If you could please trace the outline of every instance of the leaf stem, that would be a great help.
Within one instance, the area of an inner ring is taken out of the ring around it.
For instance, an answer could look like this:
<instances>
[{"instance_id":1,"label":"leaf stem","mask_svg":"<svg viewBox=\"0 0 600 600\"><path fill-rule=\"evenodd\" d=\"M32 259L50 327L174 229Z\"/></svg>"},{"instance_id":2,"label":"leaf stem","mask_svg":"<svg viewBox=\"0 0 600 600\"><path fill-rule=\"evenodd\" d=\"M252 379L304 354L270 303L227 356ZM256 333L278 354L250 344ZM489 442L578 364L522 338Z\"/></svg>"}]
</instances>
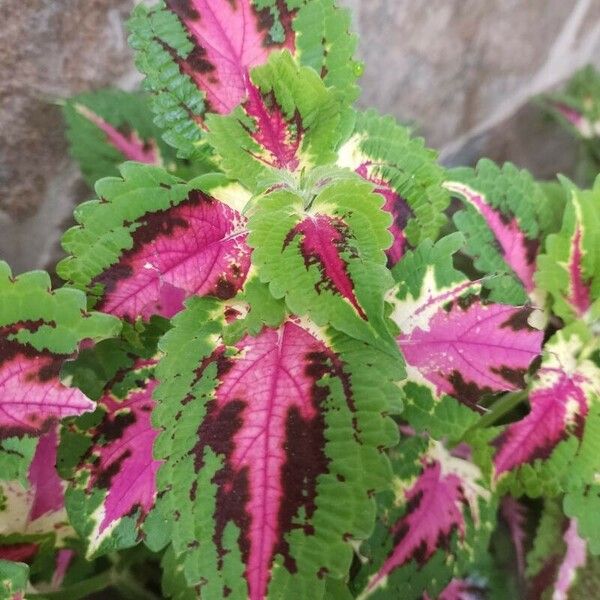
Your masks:
<instances>
[{"instance_id":1,"label":"leaf stem","mask_svg":"<svg viewBox=\"0 0 600 600\"><path fill-rule=\"evenodd\" d=\"M464 434L463 439L470 433L477 429L484 428L494 424L500 419L507 414L522 402L528 398L528 390L520 390L506 394L492 405L491 409L486 413L471 427Z\"/></svg>"},{"instance_id":2,"label":"leaf stem","mask_svg":"<svg viewBox=\"0 0 600 600\"><path fill-rule=\"evenodd\" d=\"M31 593L26 596L32 599L36 598L42 600L64 600L64 598L69 598L69 600L79 600L88 596L93 593L101 591L108 587L114 583L114 573L112 568L105 571L86 580L65 587L59 590L40 593Z\"/></svg>"},{"instance_id":3,"label":"leaf stem","mask_svg":"<svg viewBox=\"0 0 600 600\"><path fill-rule=\"evenodd\" d=\"M501 418L507 414L522 402L528 398L528 390L520 390L505 395L501 398L491 407L490 411L483 415L476 425L477 428L487 427L497 422Z\"/></svg>"}]
</instances>

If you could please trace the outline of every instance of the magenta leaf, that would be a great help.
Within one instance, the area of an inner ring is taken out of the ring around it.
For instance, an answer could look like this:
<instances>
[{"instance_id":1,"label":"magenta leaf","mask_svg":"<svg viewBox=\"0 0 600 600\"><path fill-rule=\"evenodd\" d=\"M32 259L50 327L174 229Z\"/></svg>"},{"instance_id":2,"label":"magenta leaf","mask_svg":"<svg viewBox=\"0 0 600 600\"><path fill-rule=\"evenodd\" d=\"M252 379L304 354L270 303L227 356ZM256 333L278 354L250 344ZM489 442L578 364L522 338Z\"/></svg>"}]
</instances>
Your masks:
<instances>
[{"instance_id":1,"label":"magenta leaf","mask_svg":"<svg viewBox=\"0 0 600 600\"><path fill-rule=\"evenodd\" d=\"M131 321L141 318L148 319L155 314L170 318L182 309L184 299L193 295L210 295L225 299L233 297L243 286L250 266L250 250L246 244L246 219L241 213L249 197L248 192L220 175L204 175L187 184L160 169L127 162L121 168L123 179L105 179L98 184L97 190L102 199L84 205L79 216L80 225L65 233L63 244L73 255L60 263L58 269L62 277L101 296L98 307L104 311Z\"/></svg>"},{"instance_id":2,"label":"magenta leaf","mask_svg":"<svg viewBox=\"0 0 600 600\"><path fill-rule=\"evenodd\" d=\"M192 300L161 344L166 356L159 364L156 419L165 430L158 438L155 451L166 462L159 472L159 489L171 490L165 497L166 506L174 515L173 545L182 558L188 584L200 587L203 594L222 594L228 587L232 594L256 600L279 596L297 580L309 597L322 597L327 572L337 579L346 569L352 554L344 535L367 535L374 510L364 483L379 490L391 473L382 453L371 444L379 437L383 448L397 436L396 429L381 416L380 409L393 407L393 400L382 401L381 393L394 395L387 378L396 376L379 370L377 390L359 378L373 376L354 363L367 357L353 353L361 347L379 369L392 365L384 354L334 332L326 333L307 320L290 318L278 327L262 327L257 335L243 335L231 346L215 345L219 330L231 317L231 310L223 317L223 308L202 298ZM338 485L354 492L342 517L332 501ZM351 472L355 460L369 465L364 472ZM368 406L363 405L362 389L368 390ZM337 344L344 348L343 355L334 350ZM202 567L214 563L214 571ZM326 543L321 534L328 530ZM337 551L330 552L332 542Z\"/></svg>"},{"instance_id":3,"label":"magenta leaf","mask_svg":"<svg viewBox=\"0 0 600 600\"><path fill-rule=\"evenodd\" d=\"M483 480L480 469L468 460L452 455L438 443L434 443L421 459L420 473L414 481L405 487L399 485L403 498L397 498L396 503L404 507L403 515L390 527L389 536L392 540L392 548L380 567L369 579L361 598L367 598L379 589L394 590L389 581L396 570L414 560L421 569L440 549L448 550L454 537L461 543L465 542L468 528L481 526L480 503L489 503L490 493L482 486Z\"/></svg>"},{"instance_id":4,"label":"magenta leaf","mask_svg":"<svg viewBox=\"0 0 600 600\"><path fill-rule=\"evenodd\" d=\"M224 299L232 297L243 286L250 264L250 252L245 242L247 233L244 217L224 203L199 191L193 191L186 200L175 207L162 212L152 213L141 218L132 236L133 246L121 256L120 260L94 280L104 286L104 295L97 308L109 313L132 320L139 316L146 319L155 314L171 317L183 308L183 300L190 295L212 295Z\"/></svg>"},{"instance_id":5,"label":"magenta leaf","mask_svg":"<svg viewBox=\"0 0 600 600\"><path fill-rule=\"evenodd\" d=\"M462 303L460 299L437 311L424 328L404 329L397 342L408 364L416 368L423 377L435 385L438 392L452 395L465 404L475 407L482 394L519 389L525 387L525 375L532 361L540 354L543 332L532 328L527 321L532 309L496 304L486 304L471 298Z\"/></svg>"},{"instance_id":6,"label":"magenta leaf","mask_svg":"<svg viewBox=\"0 0 600 600\"><path fill-rule=\"evenodd\" d=\"M541 352L543 333L528 324L533 310L529 308L482 302L479 296L481 281L469 281L452 263L452 255L465 243L462 235L458 233L442 239L434 245L427 241L410 253L392 270L398 286L387 295L393 306L391 317L401 331L396 339L408 365L409 377L418 383L432 383L437 394L449 394L474 409L481 396L486 393L514 390L525 387L525 375L531 363Z\"/></svg>"},{"instance_id":7,"label":"magenta leaf","mask_svg":"<svg viewBox=\"0 0 600 600\"><path fill-rule=\"evenodd\" d=\"M84 439L88 440L88 449L81 458L72 477L73 483L68 491L67 506L71 519L78 531L87 542L90 555L134 544L139 536L138 527L154 506L156 495L156 474L161 463L154 459L152 448L158 432L152 425L150 420L154 402L151 396L158 382L152 377L155 361L138 359L130 370L119 372L112 383L108 385L98 402L98 409L95 415L96 425L90 427L82 422L78 426L72 425L66 440L76 432Z\"/></svg>"},{"instance_id":8,"label":"magenta leaf","mask_svg":"<svg viewBox=\"0 0 600 600\"><path fill-rule=\"evenodd\" d=\"M292 12L281 2L278 16L281 29L280 42L273 39L269 23L275 24L268 8L258 9L252 0L167 0L167 6L179 16L193 45L193 49L186 59L179 59L180 69L189 76L199 89L206 93L207 111L227 114L246 97L249 71L254 67L265 63L272 51L284 48L294 50L294 37L291 27Z\"/></svg>"},{"instance_id":9,"label":"magenta leaf","mask_svg":"<svg viewBox=\"0 0 600 600\"><path fill-rule=\"evenodd\" d=\"M48 351L36 351L26 346L22 346L5 338L0 338L0 436L5 437L28 434L38 435L48 431L56 421L65 417L79 415L94 409L94 403L77 389L71 389L62 384L59 378L59 371L64 361L68 356L54 354Z\"/></svg>"},{"instance_id":10,"label":"magenta leaf","mask_svg":"<svg viewBox=\"0 0 600 600\"><path fill-rule=\"evenodd\" d=\"M577 523L576 519L570 519L568 526L563 536L566 546L566 550L564 558L559 567L554 588L553 600L568 600L569 596L569 592L575 580L578 569L586 565L587 559L587 545L584 539L579 536L577 529Z\"/></svg>"},{"instance_id":11,"label":"magenta leaf","mask_svg":"<svg viewBox=\"0 0 600 600\"><path fill-rule=\"evenodd\" d=\"M67 416L78 415L94 409L94 403L77 390L66 387L59 379L59 372L62 365L77 349L79 342L85 339L98 340L115 335L120 330L120 324L113 317L87 312L85 295L74 289L52 290L49 276L43 271L34 271L13 277L6 263L0 262L0 437L39 435L48 431L57 420Z\"/></svg>"},{"instance_id":12,"label":"magenta leaf","mask_svg":"<svg viewBox=\"0 0 600 600\"><path fill-rule=\"evenodd\" d=\"M580 438L583 433L591 399L600 393L600 370L589 357L583 341L576 333L566 333L563 329L546 345L544 359L533 383L529 396L531 411L523 419L509 425L496 441L497 450L494 459L496 474L498 476L525 463L548 458L558 443L572 435Z\"/></svg>"},{"instance_id":13,"label":"magenta leaf","mask_svg":"<svg viewBox=\"0 0 600 600\"><path fill-rule=\"evenodd\" d=\"M33 496L33 501L28 518L33 521L48 513L64 510L64 485L56 470L58 439L56 428L53 428L39 439L35 454L30 466L28 478Z\"/></svg>"},{"instance_id":14,"label":"magenta leaf","mask_svg":"<svg viewBox=\"0 0 600 600\"><path fill-rule=\"evenodd\" d=\"M30 535L39 543L40 539L34 536L54 535L58 544L62 544L64 539L73 533L67 521L64 500L64 482L60 479L56 470L58 439L56 428L54 427L40 437L29 471L26 482L12 481L0 485L0 490L5 501L0 512L0 535L15 535L26 541ZM15 548L15 552L21 552L33 557L37 552L37 543L24 542L20 551ZM35 552L31 546L36 546ZM16 557L10 560L20 560Z\"/></svg>"}]
</instances>

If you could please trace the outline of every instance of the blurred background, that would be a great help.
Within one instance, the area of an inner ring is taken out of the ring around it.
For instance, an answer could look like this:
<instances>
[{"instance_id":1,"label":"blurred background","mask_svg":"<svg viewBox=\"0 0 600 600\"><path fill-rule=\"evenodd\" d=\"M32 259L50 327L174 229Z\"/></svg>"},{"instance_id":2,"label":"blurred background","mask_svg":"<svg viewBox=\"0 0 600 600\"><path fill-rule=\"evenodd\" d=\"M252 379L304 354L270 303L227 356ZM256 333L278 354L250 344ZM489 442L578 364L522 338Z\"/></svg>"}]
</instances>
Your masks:
<instances>
[{"instance_id":1,"label":"blurred background","mask_svg":"<svg viewBox=\"0 0 600 600\"><path fill-rule=\"evenodd\" d=\"M354 11L355 27L360 35L360 57L365 63L361 105L372 106L410 125L441 153L442 162L447 165L472 164L482 155L528 168L539 178L551 178L557 171L573 176L577 160L577 141L530 100L555 88L588 62L600 67L600 0L340 0ZM68 154L59 101L76 93L111 86L131 90L140 84L127 43L124 25L134 0L0 0L0 255L18 271L51 265L59 254L58 236L71 223L70 214L74 204L93 197Z\"/></svg>"}]
</instances>

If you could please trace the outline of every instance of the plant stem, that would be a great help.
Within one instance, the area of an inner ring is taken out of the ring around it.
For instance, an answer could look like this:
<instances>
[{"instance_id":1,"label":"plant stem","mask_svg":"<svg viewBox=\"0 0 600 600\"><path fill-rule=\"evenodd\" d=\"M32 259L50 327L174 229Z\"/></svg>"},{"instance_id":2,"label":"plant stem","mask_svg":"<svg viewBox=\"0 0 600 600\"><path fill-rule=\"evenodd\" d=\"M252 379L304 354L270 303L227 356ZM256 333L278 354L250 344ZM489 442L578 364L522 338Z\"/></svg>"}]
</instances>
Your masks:
<instances>
[{"instance_id":1,"label":"plant stem","mask_svg":"<svg viewBox=\"0 0 600 600\"><path fill-rule=\"evenodd\" d=\"M114 577L114 570L110 569L83 581L79 582L63 588L59 590L42 593L36 593L28 594L26 598L45 600L63 600L67 598L70 600L79 600L93 593L101 591L113 584Z\"/></svg>"},{"instance_id":2,"label":"plant stem","mask_svg":"<svg viewBox=\"0 0 600 600\"><path fill-rule=\"evenodd\" d=\"M490 411L486 413L466 432L469 433L476 429L488 427L496 422L522 402L527 399L528 395L527 389L514 392L505 395L492 405Z\"/></svg>"}]
</instances>

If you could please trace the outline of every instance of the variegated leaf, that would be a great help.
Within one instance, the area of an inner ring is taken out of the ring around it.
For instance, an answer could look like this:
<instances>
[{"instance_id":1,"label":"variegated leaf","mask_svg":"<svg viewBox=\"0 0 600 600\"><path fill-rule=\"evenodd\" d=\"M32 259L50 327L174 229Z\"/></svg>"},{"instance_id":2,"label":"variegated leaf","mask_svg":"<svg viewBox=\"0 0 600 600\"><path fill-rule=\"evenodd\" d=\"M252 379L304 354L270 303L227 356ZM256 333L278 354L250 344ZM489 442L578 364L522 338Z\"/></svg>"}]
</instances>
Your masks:
<instances>
[{"instance_id":1,"label":"variegated leaf","mask_svg":"<svg viewBox=\"0 0 600 600\"><path fill-rule=\"evenodd\" d=\"M120 324L110 316L86 312L86 298L81 292L70 289L51 290L50 277L44 272L36 271L13 277L7 265L0 262L0 437L38 435L49 430L58 419L93 410L94 404L78 390L68 388L58 379L62 363L75 352L80 341L88 338L98 340L118 333Z\"/></svg>"},{"instance_id":2,"label":"variegated leaf","mask_svg":"<svg viewBox=\"0 0 600 600\"><path fill-rule=\"evenodd\" d=\"M398 402L394 379L402 375L402 365L363 343L333 332L325 333L307 321L290 318L277 327L264 327L256 336L246 335L226 346L221 339L225 318L218 304L207 299L191 299L160 346L166 355L159 365L157 375L161 383L156 392L158 403L154 419L163 429L154 448L157 456L166 462L159 472L159 489L174 520L173 547L182 557L188 585L199 587L202 595L244 597L255 599L289 597L323 598L326 578L344 578L353 553L347 539L369 535L375 508L368 492L385 487L390 476L389 465L381 450L396 441L396 427L381 413L393 411ZM347 500L342 507L336 499L341 493ZM366 370L364 361L376 366Z\"/></svg>"},{"instance_id":3,"label":"variegated leaf","mask_svg":"<svg viewBox=\"0 0 600 600\"><path fill-rule=\"evenodd\" d=\"M0 484L0 491L3 501L0 511L0 537L15 536L20 540L13 548L11 560L30 560L38 553L39 536L51 535L59 545L63 543L65 538L72 535L72 529L68 522L64 501L64 482L60 479L56 470L58 438L56 428L52 429L40 437L28 474L26 482L12 481ZM2 557L6 559L9 555L5 551Z\"/></svg>"},{"instance_id":4,"label":"variegated leaf","mask_svg":"<svg viewBox=\"0 0 600 600\"><path fill-rule=\"evenodd\" d=\"M558 332L546 345L542 364L531 387L529 398L531 410L524 418L509 425L496 441L497 450L494 460L496 474L500 475L526 463L548 458L558 443L571 436L582 437L591 402L600 395L600 369L590 357L596 346L595 342L580 335L580 330L572 328Z\"/></svg>"},{"instance_id":5,"label":"variegated leaf","mask_svg":"<svg viewBox=\"0 0 600 600\"><path fill-rule=\"evenodd\" d=\"M488 543L491 524L493 502L484 477L478 467L469 460L469 449L451 454L440 443L428 443L416 438L405 442L394 462L396 473L393 483L394 495L392 502L384 502L382 521L371 540L361 548L361 553L366 553L363 570L358 579L364 582L364 587L358 596L360 600L369 598L418 597L422 594L438 597L450 582L455 572L464 570L477 556L473 546L484 547ZM416 463L407 462L413 456Z\"/></svg>"},{"instance_id":6,"label":"variegated leaf","mask_svg":"<svg viewBox=\"0 0 600 600\"><path fill-rule=\"evenodd\" d=\"M67 493L67 508L72 521L87 545L88 556L136 544L140 537L139 526L153 507L156 499L156 474L161 463L154 459L152 449L158 430L151 426L151 413L155 405L152 395L157 383L153 376L156 361L137 359L133 365L117 373L97 402L98 408L94 416L70 426L64 441L72 446L71 454L75 452L75 447L85 448L72 476L72 483Z\"/></svg>"},{"instance_id":7,"label":"variegated leaf","mask_svg":"<svg viewBox=\"0 0 600 600\"><path fill-rule=\"evenodd\" d=\"M452 254L462 245L462 237L458 234L443 239L435 245L425 241L414 253L410 251L393 272L399 284L388 296L393 306L392 318L400 330L397 342L409 366L409 377L418 382L431 382L438 394L446 393L475 409L482 394L519 389L525 386L525 375L532 361L540 354L543 332L533 328L528 321L533 309L529 308L483 302L478 295L480 283L470 281L452 266Z\"/></svg>"},{"instance_id":8,"label":"variegated leaf","mask_svg":"<svg viewBox=\"0 0 600 600\"><path fill-rule=\"evenodd\" d=\"M121 166L122 178L107 178L98 183L96 190L100 199L80 206L76 215L79 224L63 236L63 246L72 255L59 264L58 271L64 279L99 296L98 309L132 321L139 317L147 320L154 314L171 317L183 307L183 300L192 295L211 295L224 299L232 297L243 285L250 266L250 251L246 243L246 220L241 213L249 197L247 192L221 175L205 175L186 183L158 168L129 163Z\"/></svg>"},{"instance_id":9,"label":"variegated leaf","mask_svg":"<svg viewBox=\"0 0 600 600\"><path fill-rule=\"evenodd\" d=\"M446 220L444 212L449 202L448 192L442 187L444 172L436 163L436 153L425 147L422 138L410 138L410 130L400 126L390 117L381 117L373 111L357 114L356 124L352 136L339 150L337 164L355 172L375 186L375 192L383 196L385 200L384 209L392 215L393 221L389 230L395 240L387 252L389 267L395 265L403 255L408 243L415 245L424 239L436 237Z\"/></svg>"},{"instance_id":10,"label":"variegated leaf","mask_svg":"<svg viewBox=\"0 0 600 600\"><path fill-rule=\"evenodd\" d=\"M535 261L540 244L539 212L545 208L544 194L529 173L517 169L509 163L500 168L490 161L482 159L475 169L460 168L449 172L450 180L444 184L447 189L465 203L465 209L455 214L454 221L458 229L464 233L467 239L467 252L473 258L475 268L484 274L501 275L487 280L486 284L491 291L491 298L496 301L512 303L524 303L534 290Z\"/></svg>"},{"instance_id":11,"label":"variegated leaf","mask_svg":"<svg viewBox=\"0 0 600 600\"><path fill-rule=\"evenodd\" d=\"M545 107L565 124L579 137L588 140L600 137L600 75L593 65L588 65L575 73L568 83L564 91L562 92L548 94L543 100Z\"/></svg>"},{"instance_id":12,"label":"variegated leaf","mask_svg":"<svg viewBox=\"0 0 600 600\"><path fill-rule=\"evenodd\" d=\"M559 506L554 502L547 501L544 505L532 549L528 557L528 581L527 589L528 597L536 600L547 597L557 600L566 600L572 597L573 588L582 570L588 561L587 552L587 544L579 535L577 531L577 519L566 519Z\"/></svg>"},{"instance_id":13,"label":"variegated leaf","mask_svg":"<svg viewBox=\"0 0 600 600\"><path fill-rule=\"evenodd\" d=\"M78 162L87 182L92 186L99 178L118 175L118 165L125 161L135 161L148 164L159 165L170 163L174 158L171 150L162 142L158 128L152 122L148 95L137 93L128 93L117 90L104 90L72 97L65 105L64 114L68 127L67 132L71 154Z\"/></svg>"},{"instance_id":14,"label":"variegated leaf","mask_svg":"<svg viewBox=\"0 0 600 600\"><path fill-rule=\"evenodd\" d=\"M265 183L279 171L299 174L315 166L333 163L336 157L335 150L344 136L350 114L344 111L333 90L329 89L314 70L297 65L288 52L272 56L265 65L254 69L247 84L248 92L246 100L230 114L225 116L210 115L207 120L209 131L208 140L218 155L216 161L227 175L240 181L247 187L257 193L265 190Z\"/></svg>"},{"instance_id":15,"label":"variegated leaf","mask_svg":"<svg viewBox=\"0 0 600 600\"><path fill-rule=\"evenodd\" d=\"M295 54L302 65L310 67L323 76L326 86L335 86L336 94L348 103L357 97L356 77L358 73L352 57L356 43L349 31L349 15L337 8L332 0L166 0L149 9L139 5L129 23L132 34L130 41L137 54L136 64L146 74L146 86L157 95L154 105L156 121L165 131L165 139L183 155L190 156L200 151L207 113L228 114L247 98L252 89L249 76L253 68L264 65L272 54L284 49Z\"/></svg>"},{"instance_id":16,"label":"variegated leaf","mask_svg":"<svg viewBox=\"0 0 600 600\"><path fill-rule=\"evenodd\" d=\"M271 293L277 298L284 297L293 314L310 316L319 325L330 324L350 335L364 339L387 335L383 317L383 293L393 284L385 265L384 251L391 241L387 228L390 219L380 209L382 199L372 194L372 186L357 179L335 181L316 193L308 205L303 194L288 188L277 189L258 200L250 216L249 227L251 232L248 242L254 248L252 259L261 280L268 283Z\"/></svg>"},{"instance_id":17,"label":"variegated leaf","mask_svg":"<svg viewBox=\"0 0 600 600\"><path fill-rule=\"evenodd\" d=\"M552 311L567 323L580 319L590 319L589 310L593 302L600 297L600 245L597 234L600 227L600 178L592 191L579 191L571 184L566 183L568 198L561 231L548 237L545 252L538 257L538 270L535 277L537 284L550 295Z\"/></svg>"}]
</instances>

